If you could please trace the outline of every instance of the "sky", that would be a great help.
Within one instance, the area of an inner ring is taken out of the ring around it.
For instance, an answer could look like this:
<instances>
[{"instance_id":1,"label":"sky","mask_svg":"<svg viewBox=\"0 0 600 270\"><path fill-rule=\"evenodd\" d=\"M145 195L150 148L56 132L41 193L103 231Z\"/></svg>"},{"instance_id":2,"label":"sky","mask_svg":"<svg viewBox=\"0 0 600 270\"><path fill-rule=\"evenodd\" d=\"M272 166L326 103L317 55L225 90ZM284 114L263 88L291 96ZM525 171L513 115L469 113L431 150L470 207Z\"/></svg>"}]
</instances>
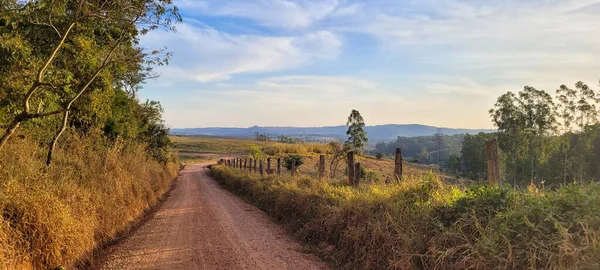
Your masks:
<instances>
[{"instance_id":1,"label":"sky","mask_svg":"<svg viewBox=\"0 0 600 270\"><path fill-rule=\"evenodd\" d=\"M205 127L301 126L306 127L344 125L352 109L358 109L368 125L393 124L420 124L457 128L493 128L488 112L500 95L508 91L518 92L527 85L553 93L562 84L573 86L576 81L583 81L595 89L600 89L600 0L590 0L351 0L180 0L175 2L184 17L176 32L154 31L142 37L141 44L146 49L166 48L174 54L168 66L155 68L161 77L146 83L139 94L140 99L159 100L165 109L164 118L169 126L176 128Z\"/></svg>"}]
</instances>

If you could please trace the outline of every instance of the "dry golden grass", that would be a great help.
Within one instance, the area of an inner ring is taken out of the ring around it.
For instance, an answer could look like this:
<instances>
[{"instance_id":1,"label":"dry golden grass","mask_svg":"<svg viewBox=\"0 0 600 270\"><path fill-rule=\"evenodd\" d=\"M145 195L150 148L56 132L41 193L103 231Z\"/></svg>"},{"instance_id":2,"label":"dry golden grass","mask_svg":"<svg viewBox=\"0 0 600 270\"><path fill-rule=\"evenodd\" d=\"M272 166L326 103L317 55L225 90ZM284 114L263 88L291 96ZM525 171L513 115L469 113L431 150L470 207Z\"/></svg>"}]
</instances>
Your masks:
<instances>
[{"instance_id":1,"label":"dry golden grass","mask_svg":"<svg viewBox=\"0 0 600 270\"><path fill-rule=\"evenodd\" d=\"M142 146L118 144L109 146L100 139L82 138L71 136L65 146L56 153L54 164L44 173L44 149L29 141L17 139L7 145L0 155L0 268L18 269L23 268L45 269L60 266L71 266L78 261L87 257L94 248L104 244L120 232L127 230L130 223L139 217L165 193L176 175L177 167L174 163L169 163L166 167L145 157Z\"/></svg>"},{"instance_id":2,"label":"dry golden grass","mask_svg":"<svg viewBox=\"0 0 600 270\"><path fill-rule=\"evenodd\" d=\"M260 176L255 173L215 165L210 171L222 186L241 196L269 214L272 218L285 226L288 231L333 265L335 269L600 269L600 184L566 186L554 191L536 193L496 187L474 186L468 188L444 183L433 173L404 178L402 182L391 184L372 184L364 183L357 187L350 187L342 181L331 180L325 181L305 176Z\"/></svg>"},{"instance_id":3,"label":"dry golden grass","mask_svg":"<svg viewBox=\"0 0 600 270\"><path fill-rule=\"evenodd\" d=\"M377 160L376 158L369 156L355 156L355 162L359 162L366 172L369 177L364 180L372 182L383 182L387 179L394 179L394 161L387 159ZM403 165L403 176L410 177L419 177L431 172L439 174L438 168L434 166L429 166L404 162ZM318 168L319 156L315 155L307 155L303 157L304 164L299 169L300 173L315 177L318 175ZM339 165L336 174L336 178L341 179L345 177L346 167L346 161L342 160ZM326 175L330 175L330 157L326 157ZM442 174L442 179L449 178Z\"/></svg>"},{"instance_id":4,"label":"dry golden grass","mask_svg":"<svg viewBox=\"0 0 600 270\"><path fill-rule=\"evenodd\" d=\"M182 160L193 159L199 154L247 154L254 145L259 148L264 152L269 155L286 154L291 153L305 155L313 153L326 153L327 149L327 144L313 143L290 144L275 142L259 141L230 138L199 136L169 136L174 144L174 151L177 151Z\"/></svg>"}]
</instances>

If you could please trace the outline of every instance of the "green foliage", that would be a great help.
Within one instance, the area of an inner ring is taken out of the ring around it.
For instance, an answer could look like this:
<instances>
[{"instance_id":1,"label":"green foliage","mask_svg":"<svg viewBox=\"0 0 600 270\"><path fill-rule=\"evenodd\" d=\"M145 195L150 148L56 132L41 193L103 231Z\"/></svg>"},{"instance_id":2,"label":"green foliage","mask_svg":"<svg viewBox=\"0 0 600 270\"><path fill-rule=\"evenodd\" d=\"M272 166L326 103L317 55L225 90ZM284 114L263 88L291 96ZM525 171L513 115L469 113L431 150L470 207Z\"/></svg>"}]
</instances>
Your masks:
<instances>
[{"instance_id":1,"label":"green foliage","mask_svg":"<svg viewBox=\"0 0 600 270\"><path fill-rule=\"evenodd\" d=\"M539 168L545 164L553 151L555 144L547 139L556 131L557 123L557 115L552 97L544 91L527 86L516 95L510 92L499 97L494 107L490 112L493 122L498 129L498 136L500 147L506 155L506 166L511 182L522 184L528 183L532 179L538 177L540 173ZM528 166L528 174L519 173L518 168Z\"/></svg>"},{"instance_id":2,"label":"green foliage","mask_svg":"<svg viewBox=\"0 0 600 270\"><path fill-rule=\"evenodd\" d=\"M139 46L140 36L159 28L173 30L173 22L182 20L171 0L146 0L101 2L85 1L75 5L70 1L44 1L0 1L2 23L0 25L0 98L0 128L7 128L1 138L10 138L14 129L25 128L27 133L35 134L40 141L48 141L62 130L62 119L52 116L61 114L66 120L67 126L83 134L93 134L100 131L115 142L117 138L133 139L148 143L148 154L160 161L166 160L164 148L168 143L165 126L156 119L146 119L145 111L148 104L142 105L136 100L135 95L140 86L148 79L156 77L151 67L168 63L170 54L160 50L147 51Z\"/></svg>"},{"instance_id":3,"label":"green foliage","mask_svg":"<svg viewBox=\"0 0 600 270\"><path fill-rule=\"evenodd\" d=\"M283 166L287 169L291 171L292 169L292 162L295 161L295 167L297 171L302 164L303 166L303 161L302 156L298 155L290 155L284 159L284 163Z\"/></svg>"},{"instance_id":4,"label":"green foliage","mask_svg":"<svg viewBox=\"0 0 600 270\"><path fill-rule=\"evenodd\" d=\"M428 150L424 146L421 151L417 157L419 163L424 164L428 164L430 160L430 154Z\"/></svg>"},{"instance_id":5,"label":"green foliage","mask_svg":"<svg viewBox=\"0 0 600 270\"><path fill-rule=\"evenodd\" d=\"M263 152L259 146L252 144L251 146L250 144L248 156L253 159L256 160L262 159L266 158L266 154Z\"/></svg>"},{"instance_id":6,"label":"green foliage","mask_svg":"<svg viewBox=\"0 0 600 270\"><path fill-rule=\"evenodd\" d=\"M562 85L556 92L556 105L550 95L544 91L527 87L516 95L511 91L501 96L490 113L492 120L498 129L497 135L502 152L504 172L506 181L512 184L524 186L533 181L538 184L545 183L555 186L575 181L583 182L588 181L596 176L596 166L591 164L596 163L595 154L596 148L594 144L598 137L598 117L599 113L597 107L598 100L594 91L582 82L577 82L574 90ZM470 150L468 155L463 153L466 162L472 165L466 172L472 176L482 175L483 165L476 150ZM474 149L472 146L463 149Z\"/></svg>"},{"instance_id":7,"label":"green foliage","mask_svg":"<svg viewBox=\"0 0 600 270\"><path fill-rule=\"evenodd\" d=\"M370 153L375 154L379 152L389 155L395 155L395 148L401 148L405 158L409 160L417 159L423 148L425 148L430 152L431 156L436 158L428 159L426 163L437 163L438 152L439 154L442 167L446 166L450 155L459 155L461 150L463 139L465 135L459 134L461 135L441 135L441 139L437 136L403 137L399 137L394 141L386 143L384 142L379 142L375 145L375 149Z\"/></svg>"},{"instance_id":8,"label":"green foliage","mask_svg":"<svg viewBox=\"0 0 600 270\"><path fill-rule=\"evenodd\" d=\"M379 152L376 153L376 157L378 160L382 160L385 156L383 153Z\"/></svg>"},{"instance_id":9,"label":"green foliage","mask_svg":"<svg viewBox=\"0 0 600 270\"><path fill-rule=\"evenodd\" d=\"M348 129L346 133L349 136L347 141L345 143L345 147L353 151L357 151L360 153L364 147L368 143L368 139L366 131L364 130L365 124L363 118L357 110L352 110L347 122Z\"/></svg>"},{"instance_id":10,"label":"green foliage","mask_svg":"<svg viewBox=\"0 0 600 270\"><path fill-rule=\"evenodd\" d=\"M451 173L455 175L460 176L462 169L462 162L461 157L460 157L456 155L451 155L448 160L448 168Z\"/></svg>"},{"instance_id":11,"label":"green foliage","mask_svg":"<svg viewBox=\"0 0 600 270\"><path fill-rule=\"evenodd\" d=\"M368 170L370 171L365 171L364 178L362 175L362 168L364 167L361 167L361 177L371 182L378 183L381 181L381 177L376 171Z\"/></svg>"},{"instance_id":12,"label":"green foliage","mask_svg":"<svg viewBox=\"0 0 600 270\"><path fill-rule=\"evenodd\" d=\"M486 179L487 175L487 158L485 150L485 143L492 139L497 135L491 134L480 133L476 135L465 135L463 145L461 151L462 164L464 164L464 171L466 176L471 179L476 180L481 180Z\"/></svg>"}]
</instances>

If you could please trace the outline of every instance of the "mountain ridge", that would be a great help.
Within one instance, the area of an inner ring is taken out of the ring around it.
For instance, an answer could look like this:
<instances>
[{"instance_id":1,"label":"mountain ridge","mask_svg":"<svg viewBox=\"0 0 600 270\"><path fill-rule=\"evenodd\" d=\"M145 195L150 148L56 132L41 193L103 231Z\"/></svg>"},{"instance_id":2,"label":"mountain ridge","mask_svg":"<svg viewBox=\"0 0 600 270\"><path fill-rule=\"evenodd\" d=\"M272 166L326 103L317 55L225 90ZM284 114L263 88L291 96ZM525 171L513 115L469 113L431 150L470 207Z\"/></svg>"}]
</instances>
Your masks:
<instances>
[{"instance_id":1,"label":"mountain ridge","mask_svg":"<svg viewBox=\"0 0 600 270\"><path fill-rule=\"evenodd\" d=\"M224 127L190 128L171 128L171 134L176 135L196 135L215 136L238 137L254 137L255 133L265 134L271 137L283 136L294 137L307 137L312 140L345 139L347 127L343 125L337 126L307 127L295 127L291 126L285 127L280 127L274 126L268 127L254 126L246 128ZM443 135L472 134L476 134L480 132L488 133L494 131L491 129L473 129L453 128L439 127L417 124L386 124L382 125L366 126L365 129L371 143L382 141L392 141L399 137L409 137L430 136L436 134L439 130Z\"/></svg>"}]
</instances>

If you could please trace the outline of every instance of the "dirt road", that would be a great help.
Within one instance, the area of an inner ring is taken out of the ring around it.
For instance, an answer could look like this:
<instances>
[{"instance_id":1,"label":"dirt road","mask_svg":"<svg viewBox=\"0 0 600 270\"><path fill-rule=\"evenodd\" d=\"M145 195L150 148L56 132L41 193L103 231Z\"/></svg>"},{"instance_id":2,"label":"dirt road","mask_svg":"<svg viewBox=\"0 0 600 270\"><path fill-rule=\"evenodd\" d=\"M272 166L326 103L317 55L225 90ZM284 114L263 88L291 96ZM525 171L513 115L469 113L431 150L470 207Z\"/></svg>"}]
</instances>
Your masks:
<instances>
[{"instance_id":1,"label":"dirt road","mask_svg":"<svg viewBox=\"0 0 600 270\"><path fill-rule=\"evenodd\" d=\"M109 249L106 261L101 265L99 269L301 269L303 270L328 268L316 256L302 253L300 244L296 243L278 226L272 223L264 213L223 189L206 173L205 164L187 166L180 175L174 188L167 199L160 207L152 218L133 233Z\"/></svg>"}]
</instances>

